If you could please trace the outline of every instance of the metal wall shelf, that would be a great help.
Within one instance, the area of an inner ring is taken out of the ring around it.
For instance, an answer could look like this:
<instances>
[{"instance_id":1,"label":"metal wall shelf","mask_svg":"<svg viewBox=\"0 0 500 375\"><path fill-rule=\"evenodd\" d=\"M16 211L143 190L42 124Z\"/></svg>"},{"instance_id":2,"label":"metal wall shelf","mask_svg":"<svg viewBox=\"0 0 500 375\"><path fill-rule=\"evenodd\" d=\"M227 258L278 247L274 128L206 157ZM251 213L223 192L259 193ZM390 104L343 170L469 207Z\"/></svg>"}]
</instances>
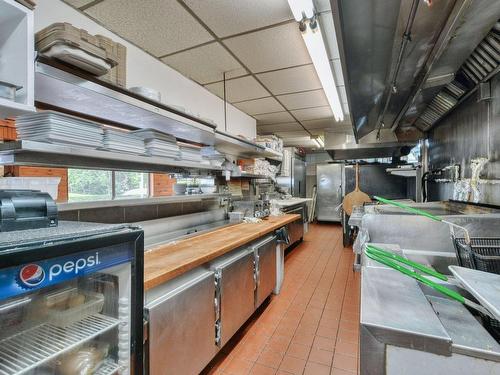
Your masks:
<instances>
[{"instance_id":1,"label":"metal wall shelf","mask_svg":"<svg viewBox=\"0 0 500 375\"><path fill-rule=\"evenodd\" d=\"M210 145L214 143L216 125L207 122L160 103L139 96L122 88L116 87L91 77L84 77L81 72L74 71L62 65L56 67L39 62L36 64L35 83L35 101L37 106L64 111L90 118L103 123L110 123L133 129L142 129L151 128L174 136L180 139Z\"/></svg>"},{"instance_id":2,"label":"metal wall shelf","mask_svg":"<svg viewBox=\"0 0 500 375\"><path fill-rule=\"evenodd\" d=\"M0 144L0 165L30 165L77 168L114 170L148 172L181 173L186 171L201 170L221 170L221 168L210 165L205 165L200 163L177 161L159 157L154 157L114 152L85 148L31 141L17 141Z\"/></svg>"},{"instance_id":3,"label":"metal wall shelf","mask_svg":"<svg viewBox=\"0 0 500 375\"><path fill-rule=\"evenodd\" d=\"M263 153L265 150L265 148L254 143L250 141L239 138L227 133L216 130L215 133L215 141L214 146L219 152L240 158L244 158L263 157Z\"/></svg>"},{"instance_id":4,"label":"metal wall shelf","mask_svg":"<svg viewBox=\"0 0 500 375\"><path fill-rule=\"evenodd\" d=\"M215 130L215 141L214 146L219 152L242 158L266 158L274 160L281 161L283 156L282 154L269 148L267 148L252 142L218 130Z\"/></svg>"}]
</instances>

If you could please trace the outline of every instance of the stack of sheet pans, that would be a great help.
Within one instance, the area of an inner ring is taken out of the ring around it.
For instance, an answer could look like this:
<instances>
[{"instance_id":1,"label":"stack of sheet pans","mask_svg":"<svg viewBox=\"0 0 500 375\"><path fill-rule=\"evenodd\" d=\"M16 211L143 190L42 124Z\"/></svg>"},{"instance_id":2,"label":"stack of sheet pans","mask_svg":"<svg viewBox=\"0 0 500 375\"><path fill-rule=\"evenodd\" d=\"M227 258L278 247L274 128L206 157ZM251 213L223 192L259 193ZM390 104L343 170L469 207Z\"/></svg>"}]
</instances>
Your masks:
<instances>
[{"instance_id":1,"label":"stack of sheet pans","mask_svg":"<svg viewBox=\"0 0 500 375\"><path fill-rule=\"evenodd\" d=\"M180 147L181 154L181 158L183 161L194 162L202 164L209 164L209 161L203 158L200 147L192 146L190 146L183 144Z\"/></svg>"},{"instance_id":2,"label":"stack of sheet pans","mask_svg":"<svg viewBox=\"0 0 500 375\"><path fill-rule=\"evenodd\" d=\"M103 148L103 129L100 124L73 116L53 111L45 111L32 114L19 116L16 120L16 126L18 138L22 140L28 140L52 143L57 144L78 146L90 148Z\"/></svg>"},{"instance_id":3,"label":"stack of sheet pans","mask_svg":"<svg viewBox=\"0 0 500 375\"><path fill-rule=\"evenodd\" d=\"M124 152L124 153L141 154L141 155L145 154L145 147L144 142L142 138L138 137L132 132L115 128L106 127L104 130L104 148L109 151Z\"/></svg>"},{"instance_id":4,"label":"stack of sheet pans","mask_svg":"<svg viewBox=\"0 0 500 375\"><path fill-rule=\"evenodd\" d=\"M175 160L179 160L181 157L179 146L177 145L176 138L172 136L153 129L143 129L132 132L135 135L143 140L145 145L147 155L154 156L163 157Z\"/></svg>"}]
</instances>

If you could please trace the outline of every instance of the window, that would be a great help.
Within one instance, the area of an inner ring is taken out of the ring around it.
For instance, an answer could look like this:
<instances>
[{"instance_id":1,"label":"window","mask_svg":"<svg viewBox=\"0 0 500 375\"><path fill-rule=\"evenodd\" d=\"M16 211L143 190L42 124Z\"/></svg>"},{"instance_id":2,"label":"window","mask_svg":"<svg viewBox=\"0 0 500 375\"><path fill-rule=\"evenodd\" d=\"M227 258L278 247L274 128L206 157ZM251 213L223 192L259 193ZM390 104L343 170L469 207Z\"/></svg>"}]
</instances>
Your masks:
<instances>
[{"instance_id":1,"label":"window","mask_svg":"<svg viewBox=\"0 0 500 375\"><path fill-rule=\"evenodd\" d=\"M121 172L94 170L68 169L68 201L73 202L94 201L120 199L145 198L149 197L149 174L137 172Z\"/></svg>"},{"instance_id":2,"label":"window","mask_svg":"<svg viewBox=\"0 0 500 375\"><path fill-rule=\"evenodd\" d=\"M112 199L112 171L90 170L68 169L68 201L72 202L91 201L108 200Z\"/></svg>"},{"instance_id":3,"label":"window","mask_svg":"<svg viewBox=\"0 0 500 375\"><path fill-rule=\"evenodd\" d=\"M143 198L147 198L149 195L149 176L147 173L127 172L114 172L115 180L115 198L118 199Z\"/></svg>"}]
</instances>

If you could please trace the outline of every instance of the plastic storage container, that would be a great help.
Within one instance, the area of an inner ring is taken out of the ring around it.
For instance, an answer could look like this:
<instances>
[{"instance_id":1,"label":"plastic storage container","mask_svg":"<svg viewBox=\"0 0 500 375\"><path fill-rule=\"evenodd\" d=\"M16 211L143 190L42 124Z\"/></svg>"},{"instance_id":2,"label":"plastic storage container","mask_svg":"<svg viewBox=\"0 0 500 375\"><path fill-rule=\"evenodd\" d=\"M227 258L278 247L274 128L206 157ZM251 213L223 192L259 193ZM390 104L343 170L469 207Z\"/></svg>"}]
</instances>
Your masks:
<instances>
[{"instance_id":1,"label":"plastic storage container","mask_svg":"<svg viewBox=\"0 0 500 375\"><path fill-rule=\"evenodd\" d=\"M0 180L0 190L39 190L43 192L47 192L55 200L57 200L58 194L58 186L62 177L2 177Z\"/></svg>"},{"instance_id":2,"label":"plastic storage container","mask_svg":"<svg viewBox=\"0 0 500 375\"><path fill-rule=\"evenodd\" d=\"M126 87L126 47L106 37L99 35L91 35L86 30L77 28L68 23L55 23L38 32L35 37L36 48L41 56L58 59L76 67L98 76L103 80L121 87Z\"/></svg>"},{"instance_id":3,"label":"plastic storage container","mask_svg":"<svg viewBox=\"0 0 500 375\"><path fill-rule=\"evenodd\" d=\"M75 322L80 321L87 317L101 312L104 305L104 295L99 293L87 291L80 291L76 288L72 288L51 295L47 295L44 302L46 315L45 320L58 327L66 327Z\"/></svg>"}]
</instances>

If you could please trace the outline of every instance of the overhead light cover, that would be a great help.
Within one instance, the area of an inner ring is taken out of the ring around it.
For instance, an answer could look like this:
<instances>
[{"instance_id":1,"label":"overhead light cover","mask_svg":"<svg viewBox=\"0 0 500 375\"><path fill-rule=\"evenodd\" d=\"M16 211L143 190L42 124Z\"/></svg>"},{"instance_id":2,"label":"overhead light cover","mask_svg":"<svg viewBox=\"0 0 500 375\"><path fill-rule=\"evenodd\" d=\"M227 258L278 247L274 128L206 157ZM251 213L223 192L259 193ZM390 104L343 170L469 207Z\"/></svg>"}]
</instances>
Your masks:
<instances>
[{"instance_id":1,"label":"overhead light cover","mask_svg":"<svg viewBox=\"0 0 500 375\"><path fill-rule=\"evenodd\" d=\"M302 33L303 38L316 71L336 121L342 121L344 116L332 69L330 63L318 19L315 17L314 6L312 0L288 0L289 5L296 20L306 25L305 29ZM304 15L308 19L304 20Z\"/></svg>"},{"instance_id":2,"label":"overhead light cover","mask_svg":"<svg viewBox=\"0 0 500 375\"><path fill-rule=\"evenodd\" d=\"M294 17L296 21L302 21L304 17L308 19L312 18L314 15L314 5L312 0L288 0L289 5Z\"/></svg>"},{"instance_id":3,"label":"overhead light cover","mask_svg":"<svg viewBox=\"0 0 500 375\"><path fill-rule=\"evenodd\" d=\"M317 144L319 148L324 148L324 142L323 138L319 135L317 136L311 136L311 139Z\"/></svg>"}]
</instances>

